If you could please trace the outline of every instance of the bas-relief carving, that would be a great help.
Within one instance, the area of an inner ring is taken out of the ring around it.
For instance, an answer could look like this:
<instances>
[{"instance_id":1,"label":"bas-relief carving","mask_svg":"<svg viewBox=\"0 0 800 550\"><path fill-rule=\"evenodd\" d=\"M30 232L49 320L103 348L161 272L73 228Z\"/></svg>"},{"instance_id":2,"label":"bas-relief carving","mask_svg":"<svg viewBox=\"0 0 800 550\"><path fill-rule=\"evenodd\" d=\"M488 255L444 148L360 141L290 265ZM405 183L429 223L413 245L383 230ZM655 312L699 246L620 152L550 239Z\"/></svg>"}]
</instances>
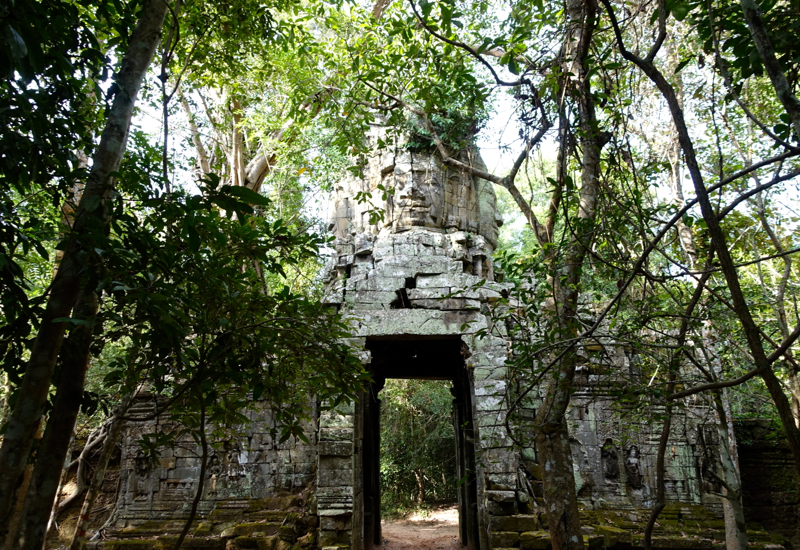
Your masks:
<instances>
[{"instance_id":1,"label":"bas-relief carving","mask_svg":"<svg viewBox=\"0 0 800 550\"><path fill-rule=\"evenodd\" d=\"M612 439L607 438L604 443L601 452L603 467L603 473L606 480L617 482L619 478L619 460L617 448Z\"/></svg>"},{"instance_id":2,"label":"bas-relief carving","mask_svg":"<svg viewBox=\"0 0 800 550\"><path fill-rule=\"evenodd\" d=\"M630 487L634 489L641 489L643 486L643 477L640 467L639 450L636 445L632 445L628 450L625 466L627 482Z\"/></svg>"},{"instance_id":3,"label":"bas-relief carving","mask_svg":"<svg viewBox=\"0 0 800 550\"><path fill-rule=\"evenodd\" d=\"M269 433L272 422L268 406L247 414L254 420L251 425L231 430L231 437L210 450L201 511L211 509L214 502L230 499L244 499L263 498L285 491L299 492L306 488L315 478L316 459L315 428L314 424L305 424L305 430L311 440L310 445L291 439L283 443L274 442ZM119 501L119 517L121 523L139 521L153 517L180 517L194 497L199 477L201 452L193 438L187 436L177 441L175 447L162 449L156 464L139 449L138 442L144 433L174 429L169 425L157 425L152 421L128 424L123 442L121 476L125 480Z\"/></svg>"}]
</instances>

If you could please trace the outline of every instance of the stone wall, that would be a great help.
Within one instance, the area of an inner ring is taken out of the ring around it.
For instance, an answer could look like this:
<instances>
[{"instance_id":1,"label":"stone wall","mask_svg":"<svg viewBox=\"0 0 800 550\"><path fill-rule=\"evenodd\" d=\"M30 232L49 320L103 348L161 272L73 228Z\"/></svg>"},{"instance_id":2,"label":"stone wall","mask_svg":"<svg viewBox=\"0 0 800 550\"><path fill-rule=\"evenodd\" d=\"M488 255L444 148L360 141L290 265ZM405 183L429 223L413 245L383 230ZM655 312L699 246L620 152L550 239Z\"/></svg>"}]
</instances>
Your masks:
<instances>
[{"instance_id":1,"label":"stone wall","mask_svg":"<svg viewBox=\"0 0 800 550\"><path fill-rule=\"evenodd\" d=\"M270 436L270 429L273 425L268 405L261 403L253 410L245 412L251 423L234 430L224 440L212 439L207 468L208 473L198 511L201 518L208 516L222 503L229 508L251 509L251 502L277 496L301 493L315 484L317 464L317 426L309 424L304 427L311 443L307 444L292 438L280 444ZM177 428L173 425L161 423L157 420L127 423L122 438L122 452L120 472L122 489L118 503L118 528L133 528L161 522L166 526L179 525L187 518L197 490L201 460L201 451L193 439L187 436L179 438L175 446L161 449L157 463L152 463L139 447L138 442L144 434L167 433ZM154 410L154 403L145 396L129 412L130 416L148 417ZM311 401L309 405L313 417L315 404Z\"/></svg>"},{"instance_id":2,"label":"stone wall","mask_svg":"<svg viewBox=\"0 0 800 550\"><path fill-rule=\"evenodd\" d=\"M778 425L766 420L748 420L737 423L737 431L746 517L747 521L758 523L770 532L782 535L791 548L800 549L800 482L792 455Z\"/></svg>"}]
</instances>

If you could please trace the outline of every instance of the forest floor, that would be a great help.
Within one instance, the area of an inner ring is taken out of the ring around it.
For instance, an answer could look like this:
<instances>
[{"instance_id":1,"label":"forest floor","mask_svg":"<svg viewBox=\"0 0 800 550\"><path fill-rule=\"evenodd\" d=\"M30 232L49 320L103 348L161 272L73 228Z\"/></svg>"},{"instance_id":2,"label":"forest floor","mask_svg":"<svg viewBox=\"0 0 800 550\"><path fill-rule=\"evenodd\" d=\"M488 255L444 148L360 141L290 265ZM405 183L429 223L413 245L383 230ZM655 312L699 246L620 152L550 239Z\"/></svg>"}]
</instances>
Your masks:
<instances>
[{"instance_id":1,"label":"forest floor","mask_svg":"<svg viewBox=\"0 0 800 550\"><path fill-rule=\"evenodd\" d=\"M415 514L402 519L388 520L382 521L382 532L383 544L380 546L381 550L456 550L465 548L459 544L458 537L459 529L457 504L440 506L423 514Z\"/></svg>"}]
</instances>

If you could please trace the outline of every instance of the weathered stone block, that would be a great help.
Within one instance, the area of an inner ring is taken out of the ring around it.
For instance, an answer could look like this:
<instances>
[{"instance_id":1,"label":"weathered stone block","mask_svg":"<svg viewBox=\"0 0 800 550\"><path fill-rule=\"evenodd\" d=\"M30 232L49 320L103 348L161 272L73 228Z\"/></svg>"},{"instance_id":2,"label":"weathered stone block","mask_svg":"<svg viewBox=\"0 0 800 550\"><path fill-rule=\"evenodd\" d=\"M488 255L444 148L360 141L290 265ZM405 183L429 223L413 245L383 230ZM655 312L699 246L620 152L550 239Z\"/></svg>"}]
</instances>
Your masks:
<instances>
[{"instance_id":1,"label":"weathered stone block","mask_svg":"<svg viewBox=\"0 0 800 550\"><path fill-rule=\"evenodd\" d=\"M474 391L476 396L484 396L488 395L495 396L501 396L505 395L506 383L504 380L485 380L480 382L481 383L476 382Z\"/></svg>"},{"instance_id":2,"label":"weathered stone block","mask_svg":"<svg viewBox=\"0 0 800 550\"><path fill-rule=\"evenodd\" d=\"M324 457L320 457L319 464L320 470L335 470L352 469L352 457L326 456Z\"/></svg>"},{"instance_id":3,"label":"weathered stone block","mask_svg":"<svg viewBox=\"0 0 800 550\"><path fill-rule=\"evenodd\" d=\"M324 516L320 518L320 528L324 530L346 530L352 528L352 513L339 516Z\"/></svg>"},{"instance_id":4,"label":"weathered stone block","mask_svg":"<svg viewBox=\"0 0 800 550\"><path fill-rule=\"evenodd\" d=\"M516 473L495 473L488 475L487 483L491 491L513 492L516 496L515 487L516 489ZM531 529L523 529L526 530L533 530Z\"/></svg>"},{"instance_id":5,"label":"weathered stone block","mask_svg":"<svg viewBox=\"0 0 800 550\"><path fill-rule=\"evenodd\" d=\"M486 504L486 508L490 515L495 516L509 516L518 514L518 509L516 501L510 502L502 502L488 501Z\"/></svg>"},{"instance_id":6,"label":"weathered stone block","mask_svg":"<svg viewBox=\"0 0 800 550\"><path fill-rule=\"evenodd\" d=\"M435 300L446 297L450 294L450 287L443 287L441 288L430 288L424 289L416 288L407 290L407 294L410 300L414 301L415 300L430 299Z\"/></svg>"},{"instance_id":7,"label":"weathered stone block","mask_svg":"<svg viewBox=\"0 0 800 550\"><path fill-rule=\"evenodd\" d=\"M530 531L528 532L524 532L520 534L520 547L525 550L551 550L552 546L549 532L545 531Z\"/></svg>"},{"instance_id":8,"label":"weathered stone block","mask_svg":"<svg viewBox=\"0 0 800 550\"><path fill-rule=\"evenodd\" d=\"M496 516L491 518L491 531L513 531L520 532L540 530L540 525L537 517L533 515L518 515L509 516Z\"/></svg>"},{"instance_id":9,"label":"weathered stone block","mask_svg":"<svg viewBox=\"0 0 800 550\"><path fill-rule=\"evenodd\" d=\"M504 405L502 397L490 396L479 396L475 398L475 405L478 411L493 411L504 410Z\"/></svg>"},{"instance_id":10,"label":"weathered stone block","mask_svg":"<svg viewBox=\"0 0 800 550\"><path fill-rule=\"evenodd\" d=\"M472 311L438 311L414 309L400 309L383 312L360 313L353 318L353 325L359 335L368 336L374 334L388 335L409 334L447 335L458 333L472 333L487 328L486 318L480 312Z\"/></svg>"},{"instance_id":11,"label":"weathered stone block","mask_svg":"<svg viewBox=\"0 0 800 550\"><path fill-rule=\"evenodd\" d=\"M257 532L262 532L265 536L277 533L281 523L243 523L241 524L237 524L222 531L220 537L224 538L239 537L248 537Z\"/></svg>"},{"instance_id":12,"label":"weathered stone block","mask_svg":"<svg viewBox=\"0 0 800 550\"><path fill-rule=\"evenodd\" d=\"M704 538L685 538L681 536L664 537L658 536L654 536L652 539L653 548L676 549L689 549L712 548L712 540Z\"/></svg>"},{"instance_id":13,"label":"weathered stone block","mask_svg":"<svg viewBox=\"0 0 800 550\"><path fill-rule=\"evenodd\" d=\"M397 294L393 291L379 291L359 290L355 292L354 298L354 302L359 303L375 303L388 304L397 299ZM348 292L348 298L350 295Z\"/></svg>"},{"instance_id":14,"label":"weathered stone block","mask_svg":"<svg viewBox=\"0 0 800 550\"><path fill-rule=\"evenodd\" d=\"M335 530L321 530L319 536L318 542L321 547L331 547L336 548L337 538L338 532Z\"/></svg>"},{"instance_id":15,"label":"weathered stone block","mask_svg":"<svg viewBox=\"0 0 800 550\"><path fill-rule=\"evenodd\" d=\"M511 490L500 491L496 490L485 490L485 496L488 501L492 501L496 502L505 503L514 502L516 498L515 496L515 492Z\"/></svg>"},{"instance_id":16,"label":"weathered stone block","mask_svg":"<svg viewBox=\"0 0 800 550\"><path fill-rule=\"evenodd\" d=\"M351 456L353 453L353 446L352 442L328 441L321 441L318 446L320 456Z\"/></svg>"},{"instance_id":17,"label":"weathered stone block","mask_svg":"<svg viewBox=\"0 0 800 550\"><path fill-rule=\"evenodd\" d=\"M353 417L350 415L346 415L333 411L325 411L320 414L320 428L353 428Z\"/></svg>"},{"instance_id":18,"label":"weathered stone block","mask_svg":"<svg viewBox=\"0 0 800 550\"><path fill-rule=\"evenodd\" d=\"M347 441L352 441L353 436L353 432L352 428L334 429L327 428L319 430L319 437L320 441L336 441L340 442Z\"/></svg>"},{"instance_id":19,"label":"weathered stone block","mask_svg":"<svg viewBox=\"0 0 800 550\"><path fill-rule=\"evenodd\" d=\"M492 548L507 548L516 546L519 542L520 536L519 532L513 531L506 532L502 531L500 532L491 532L491 542Z\"/></svg>"},{"instance_id":20,"label":"weathered stone block","mask_svg":"<svg viewBox=\"0 0 800 550\"><path fill-rule=\"evenodd\" d=\"M632 540L631 531L608 525L600 525L595 527L596 533L604 539L603 545L608 548L610 548L620 544L630 545Z\"/></svg>"},{"instance_id":21,"label":"weathered stone block","mask_svg":"<svg viewBox=\"0 0 800 550\"><path fill-rule=\"evenodd\" d=\"M352 469L339 469L333 470L321 469L318 473L318 482L320 486L341 486L352 485L353 481L353 473Z\"/></svg>"},{"instance_id":22,"label":"weathered stone block","mask_svg":"<svg viewBox=\"0 0 800 550\"><path fill-rule=\"evenodd\" d=\"M392 292L405 287L405 277L399 277L377 276L374 271L370 276L361 286L364 290L387 292Z\"/></svg>"}]
</instances>

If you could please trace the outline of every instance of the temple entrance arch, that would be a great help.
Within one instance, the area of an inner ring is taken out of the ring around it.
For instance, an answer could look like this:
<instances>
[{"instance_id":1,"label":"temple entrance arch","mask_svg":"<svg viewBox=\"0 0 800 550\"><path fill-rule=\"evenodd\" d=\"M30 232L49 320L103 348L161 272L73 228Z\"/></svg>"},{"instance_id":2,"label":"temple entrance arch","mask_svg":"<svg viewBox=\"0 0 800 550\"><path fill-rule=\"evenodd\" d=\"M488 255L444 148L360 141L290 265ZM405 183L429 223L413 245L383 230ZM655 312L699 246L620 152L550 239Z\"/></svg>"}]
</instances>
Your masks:
<instances>
[{"instance_id":1,"label":"temple entrance arch","mask_svg":"<svg viewBox=\"0 0 800 550\"><path fill-rule=\"evenodd\" d=\"M366 339L366 348L370 351L372 359L369 368L373 381L365 390L356 409L355 422L355 439L359 443L356 455L356 485L354 493L354 534L360 532L364 550L368 550L381 543L380 430L380 393L387 379L448 380L452 382L453 405L452 414L458 480L466 480L458 486L459 542L471 550L479 550L477 486L475 459L475 440L473 424L472 382L464 360L464 345L460 337L456 336L414 336L372 337Z\"/></svg>"}]
</instances>

